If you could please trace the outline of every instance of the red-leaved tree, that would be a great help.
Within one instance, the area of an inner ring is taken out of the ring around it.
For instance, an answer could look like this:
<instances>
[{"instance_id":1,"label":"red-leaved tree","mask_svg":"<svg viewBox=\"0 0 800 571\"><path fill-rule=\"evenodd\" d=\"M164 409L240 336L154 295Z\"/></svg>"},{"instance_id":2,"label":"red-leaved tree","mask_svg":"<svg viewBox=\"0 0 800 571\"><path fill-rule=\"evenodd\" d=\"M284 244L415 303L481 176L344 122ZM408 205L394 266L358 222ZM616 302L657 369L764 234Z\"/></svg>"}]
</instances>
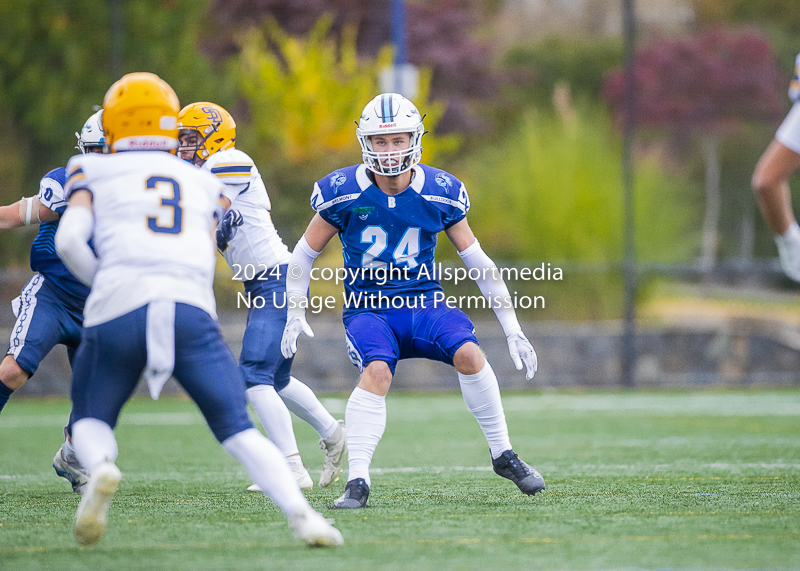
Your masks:
<instances>
[{"instance_id":1,"label":"red-leaved tree","mask_svg":"<svg viewBox=\"0 0 800 571\"><path fill-rule=\"evenodd\" d=\"M717 233L720 208L720 171L719 140L730 129L746 121L761 121L774 120L784 112L782 76L776 64L774 53L766 40L754 31L735 31L714 29L692 38L657 41L636 53L634 66L635 88L635 121L638 126L668 126L677 130L699 135L706 170L706 209L703 233L701 268L707 271L713 268L717 246ZM616 68L605 78L604 99L618 118L623 114L624 71Z\"/></svg>"}]
</instances>

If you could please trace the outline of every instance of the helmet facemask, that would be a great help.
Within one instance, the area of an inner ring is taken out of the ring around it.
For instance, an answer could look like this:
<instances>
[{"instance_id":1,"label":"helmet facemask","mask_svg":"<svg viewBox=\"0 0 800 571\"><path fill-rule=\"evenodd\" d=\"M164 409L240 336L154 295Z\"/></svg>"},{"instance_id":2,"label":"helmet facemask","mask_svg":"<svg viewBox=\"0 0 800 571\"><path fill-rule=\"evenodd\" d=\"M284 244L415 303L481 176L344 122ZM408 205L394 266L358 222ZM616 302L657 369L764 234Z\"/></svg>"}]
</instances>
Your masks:
<instances>
[{"instance_id":1,"label":"helmet facemask","mask_svg":"<svg viewBox=\"0 0 800 571\"><path fill-rule=\"evenodd\" d=\"M211 154L206 147L206 143L210 137L214 134L216 125L206 125L200 126L207 134L204 135L199 129L193 128L179 128L179 144L177 152L179 157L195 165L202 165ZM186 137L191 137L194 136L190 142L184 142ZM189 152L193 153L189 158L184 155Z\"/></svg>"},{"instance_id":2,"label":"helmet facemask","mask_svg":"<svg viewBox=\"0 0 800 571\"><path fill-rule=\"evenodd\" d=\"M402 150L384 152L374 151L372 137L377 135L358 137L362 150L362 158L366 166L376 174L393 177L404 173L420 162L422 149L419 140L422 136L412 132L409 134L409 148ZM380 133L380 136L391 137L391 134Z\"/></svg>"}]
</instances>

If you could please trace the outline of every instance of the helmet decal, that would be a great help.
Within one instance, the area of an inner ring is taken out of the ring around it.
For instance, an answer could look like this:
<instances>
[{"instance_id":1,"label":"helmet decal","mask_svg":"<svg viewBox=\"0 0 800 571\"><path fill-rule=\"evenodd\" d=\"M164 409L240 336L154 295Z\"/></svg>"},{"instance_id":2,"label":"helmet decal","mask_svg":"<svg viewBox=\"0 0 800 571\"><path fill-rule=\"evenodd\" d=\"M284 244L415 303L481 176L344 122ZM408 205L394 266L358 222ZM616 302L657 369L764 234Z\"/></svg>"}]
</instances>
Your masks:
<instances>
[{"instance_id":1,"label":"helmet decal","mask_svg":"<svg viewBox=\"0 0 800 571\"><path fill-rule=\"evenodd\" d=\"M206 118L212 123L218 123L222 121L222 116L220 112L216 108L212 106L205 106L201 108L202 112L206 114Z\"/></svg>"},{"instance_id":2,"label":"helmet decal","mask_svg":"<svg viewBox=\"0 0 800 571\"><path fill-rule=\"evenodd\" d=\"M394 116L392 112L392 99L387 93L381 96L382 122L383 124L391 122Z\"/></svg>"}]
</instances>

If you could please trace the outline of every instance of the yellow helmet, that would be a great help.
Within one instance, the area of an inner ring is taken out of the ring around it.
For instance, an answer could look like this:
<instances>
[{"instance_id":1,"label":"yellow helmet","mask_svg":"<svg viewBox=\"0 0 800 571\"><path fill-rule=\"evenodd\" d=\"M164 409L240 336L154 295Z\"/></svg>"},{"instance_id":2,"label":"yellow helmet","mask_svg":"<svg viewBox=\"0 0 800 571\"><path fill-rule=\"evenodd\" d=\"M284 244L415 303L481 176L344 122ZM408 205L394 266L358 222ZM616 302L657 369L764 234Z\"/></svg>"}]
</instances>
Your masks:
<instances>
[{"instance_id":1,"label":"yellow helmet","mask_svg":"<svg viewBox=\"0 0 800 571\"><path fill-rule=\"evenodd\" d=\"M122 151L145 150L172 151L177 148L177 118L180 107L178 97L168 83L152 73L139 72L125 75L111 86L104 98L102 121L107 151L113 152Z\"/></svg>"},{"instance_id":2,"label":"yellow helmet","mask_svg":"<svg viewBox=\"0 0 800 571\"><path fill-rule=\"evenodd\" d=\"M203 163L213 154L219 151L234 147L236 136L236 124L231 115L223 108L216 104L208 102L197 102L185 106L180 112L178 118L178 126L181 136L197 133L195 140L185 142L179 146L179 156L193 163ZM187 152L192 152L192 156L186 157Z\"/></svg>"}]
</instances>

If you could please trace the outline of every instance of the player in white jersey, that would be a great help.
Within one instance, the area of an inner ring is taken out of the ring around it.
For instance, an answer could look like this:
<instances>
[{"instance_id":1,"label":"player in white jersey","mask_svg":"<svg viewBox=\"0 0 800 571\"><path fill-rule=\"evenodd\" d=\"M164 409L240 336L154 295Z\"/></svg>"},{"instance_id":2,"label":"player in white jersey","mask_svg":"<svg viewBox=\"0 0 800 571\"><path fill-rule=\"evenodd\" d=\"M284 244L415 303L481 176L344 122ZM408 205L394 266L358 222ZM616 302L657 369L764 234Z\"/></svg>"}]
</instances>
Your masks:
<instances>
[{"instance_id":1,"label":"player in white jersey","mask_svg":"<svg viewBox=\"0 0 800 571\"><path fill-rule=\"evenodd\" d=\"M170 85L151 73L128 74L111 86L105 97L103 123L109 155L75 157L68 163L66 191L70 201L55 238L56 248L73 274L92 287L85 308L83 337L76 356L71 393L73 403L72 430L74 448L79 461L89 470L89 481L76 515L75 534L79 544L93 544L101 538L107 521L107 512L122 476L115 464L118 451L113 431L122 408L132 394L143 372L154 400L172 374L199 407L216 438L287 515L297 537L314 546L341 545L342 537L304 498L279 450L253 427L247 415L243 381L217 324L212 286L216 258L211 231L221 210L219 199L223 186L216 178L176 158L178 100ZM90 237L94 242L94 250L86 244Z\"/></svg>"},{"instance_id":2,"label":"player in white jersey","mask_svg":"<svg viewBox=\"0 0 800 571\"><path fill-rule=\"evenodd\" d=\"M752 180L752 186L763 217L775 238L781 265L784 272L792 280L800 282L800 228L793 212L789 184L789 179L800 166L800 53L796 58L794 76L789 88L789 97L793 105L787 116L777 131L774 139L762 155L755 169Z\"/></svg>"},{"instance_id":3,"label":"player in white jersey","mask_svg":"<svg viewBox=\"0 0 800 571\"><path fill-rule=\"evenodd\" d=\"M206 101L184 106L179 115L179 156L217 176L225 184L223 204L228 208L216 234L218 248L251 299L262 298L267 302L262 306L250 305L239 364L247 386L247 395L269 437L285 455L301 489L312 489L313 483L300 457L289 410L311 425L320 435L320 446L327 453L319 481L319 486L326 487L339 480L346 446L345 427L327 411L310 388L290 374L293 359L284 359L280 350L280 340L286 321L286 307L274 307L273 295L282 296L285 291L286 266L291 255L274 227L270 213L271 203L263 181L252 159L245 153L235 148L236 126L230 114L220 106ZM248 490L258 491L258 485L253 485Z\"/></svg>"}]
</instances>

